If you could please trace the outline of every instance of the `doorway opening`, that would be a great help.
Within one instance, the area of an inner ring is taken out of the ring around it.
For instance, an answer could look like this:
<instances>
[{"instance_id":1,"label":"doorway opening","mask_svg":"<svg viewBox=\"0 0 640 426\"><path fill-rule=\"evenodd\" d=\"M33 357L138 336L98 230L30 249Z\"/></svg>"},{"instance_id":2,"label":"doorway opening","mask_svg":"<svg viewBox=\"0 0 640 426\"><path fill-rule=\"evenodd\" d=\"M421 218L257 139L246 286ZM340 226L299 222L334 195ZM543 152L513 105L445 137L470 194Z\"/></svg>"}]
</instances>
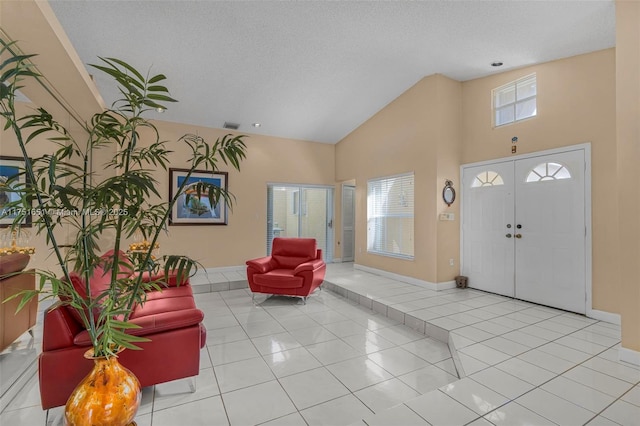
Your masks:
<instances>
[{"instance_id":1,"label":"doorway opening","mask_svg":"<svg viewBox=\"0 0 640 426\"><path fill-rule=\"evenodd\" d=\"M267 231L266 238L267 254L270 255L273 238L282 237L315 238L317 243L317 248L322 249L325 262L331 262L333 258L333 188L324 186L312 186L285 184L268 184L267 189Z\"/></svg>"}]
</instances>

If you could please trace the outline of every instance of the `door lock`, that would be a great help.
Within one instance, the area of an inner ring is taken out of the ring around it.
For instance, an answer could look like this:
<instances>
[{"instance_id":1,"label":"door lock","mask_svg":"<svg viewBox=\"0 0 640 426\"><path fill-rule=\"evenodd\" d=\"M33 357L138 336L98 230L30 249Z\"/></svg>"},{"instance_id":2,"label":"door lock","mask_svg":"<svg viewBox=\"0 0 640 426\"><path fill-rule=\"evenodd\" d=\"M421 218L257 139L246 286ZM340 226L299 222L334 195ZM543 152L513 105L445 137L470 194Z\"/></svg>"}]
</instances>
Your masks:
<instances>
[{"instance_id":1,"label":"door lock","mask_svg":"<svg viewBox=\"0 0 640 426\"><path fill-rule=\"evenodd\" d=\"M522 238L522 235L518 233L519 234L515 234L515 238L520 239Z\"/></svg>"},{"instance_id":2,"label":"door lock","mask_svg":"<svg viewBox=\"0 0 640 426\"><path fill-rule=\"evenodd\" d=\"M509 230L512 226L511 224L507 224L506 226Z\"/></svg>"},{"instance_id":3,"label":"door lock","mask_svg":"<svg viewBox=\"0 0 640 426\"><path fill-rule=\"evenodd\" d=\"M522 225L520 224L519 223L516 227L518 228L516 229L522 229Z\"/></svg>"},{"instance_id":4,"label":"door lock","mask_svg":"<svg viewBox=\"0 0 640 426\"><path fill-rule=\"evenodd\" d=\"M507 233L506 236L506 238L511 238L512 236L512 234L511 233Z\"/></svg>"}]
</instances>

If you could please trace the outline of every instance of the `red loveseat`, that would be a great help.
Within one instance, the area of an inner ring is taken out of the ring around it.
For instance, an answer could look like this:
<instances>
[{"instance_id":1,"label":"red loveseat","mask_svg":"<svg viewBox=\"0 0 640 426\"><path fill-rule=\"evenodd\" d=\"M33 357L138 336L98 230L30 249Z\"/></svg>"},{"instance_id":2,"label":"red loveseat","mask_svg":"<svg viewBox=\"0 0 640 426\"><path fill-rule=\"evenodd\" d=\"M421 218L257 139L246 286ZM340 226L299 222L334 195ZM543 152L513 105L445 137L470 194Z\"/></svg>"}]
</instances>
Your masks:
<instances>
[{"instance_id":1,"label":"red loveseat","mask_svg":"<svg viewBox=\"0 0 640 426\"><path fill-rule=\"evenodd\" d=\"M200 351L206 343L206 330L202 322L205 314L196 307L191 287L187 281L176 286L176 276L171 276L166 280L168 286L161 291L147 292L147 299L143 306L136 306L129 321L142 326L131 333L149 338L149 342L136 343L142 350L125 350L119 354L119 361L136 375L143 387L178 379L199 375ZM93 361L85 359L83 355L91 346L88 334L74 309L59 302L45 311L43 335L43 350L38 359L41 402L43 410L64 405L77 384L87 375L93 365ZM106 277L97 267L90 281L93 295L105 288L109 280L109 273ZM85 285L79 276L71 274L74 287L81 289ZM124 274L131 272L121 265L119 273Z\"/></svg>"},{"instance_id":2,"label":"red loveseat","mask_svg":"<svg viewBox=\"0 0 640 426\"><path fill-rule=\"evenodd\" d=\"M302 297L305 303L308 296L323 283L326 271L326 265L322 258L322 250L316 248L316 240L311 238L282 238L278 237L273 239L271 256L264 257L247 261L247 276L250 288L255 293L261 293Z\"/></svg>"}]
</instances>

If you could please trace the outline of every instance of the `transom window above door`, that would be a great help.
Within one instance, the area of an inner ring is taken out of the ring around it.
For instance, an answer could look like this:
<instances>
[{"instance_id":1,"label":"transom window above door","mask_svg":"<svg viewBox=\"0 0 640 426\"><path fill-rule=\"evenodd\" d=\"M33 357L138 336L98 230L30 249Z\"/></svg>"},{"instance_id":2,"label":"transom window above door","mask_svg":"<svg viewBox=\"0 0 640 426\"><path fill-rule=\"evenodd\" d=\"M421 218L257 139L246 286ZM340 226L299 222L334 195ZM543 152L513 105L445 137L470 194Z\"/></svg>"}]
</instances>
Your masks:
<instances>
[{"instance_id":1,"label":"transom window above door","mask_svg":"<svg viewBox=\"0 0 640 426\"><path fill-rule=\"evenodd\" d=\"M536 74L530 75L509 83L497 88L492 91L493 100L494 124L496 127L537 116L537 87Z\"/></svg>"},{"instance_id":2,"label":"transom window above door","mask_svg":"<svg viewBox=\"0 0 640 426\"><path fill-rule=\"evenodd\" d=\"M547 163L542 163L533 168L527 175L526 180L527 183L565 179L571 179L571 174L567 168L562 164L551 162L545 162Z\"/></svg>"},{"instance_id":3,"label":"transom window above door","mask_svg":"<svg viewBox=\"0 0 640 426\"><path fill-rule=\"evenodd\" d=\"M485 187L493 186L504 185L503 178L497 173L493 171L484 171L476 175L476 176L472 182L471 186L472 188Z\"/></svg>"}]
</instances>

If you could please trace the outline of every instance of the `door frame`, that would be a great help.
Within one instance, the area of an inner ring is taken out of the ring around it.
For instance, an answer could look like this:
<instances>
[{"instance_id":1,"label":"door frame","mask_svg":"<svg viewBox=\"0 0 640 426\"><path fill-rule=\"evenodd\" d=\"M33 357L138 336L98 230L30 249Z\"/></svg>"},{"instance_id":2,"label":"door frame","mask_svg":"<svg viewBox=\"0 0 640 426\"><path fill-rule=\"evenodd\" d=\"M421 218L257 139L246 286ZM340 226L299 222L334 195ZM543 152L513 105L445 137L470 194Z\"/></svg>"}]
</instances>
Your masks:
<instances>
[{"instance_id":1,"label":"door frame","mask_svg":"<svg viewBox=\"0 0 640 426\"><path fill-rule=\"evenodd\" d=\"M460 182L462 182L463 172L468 168L499 163L562 153L581 150L584 151L585 167L584 175L585 225L585 286L586 290L585 299L585 315L592 318L603 319L603 314L609 316L610 314L593 310L592 273L592 201L591 192L592 188L591 183L591 142L584 143L529 153L464 164L460 165ZM464 264L464 250L463 243L464 239L463 230L465 192L466 188L461 184L460 193L461 191L460 220L460 267L462 271Z\"/></svg>"},{"instance_id":2,"label":"door frame","mask_svg":"<svg viewBox=\"0 0 640 426\"><path fill-rule=\"evenodd\" d=\"M335 238L335 215L334 211L335 203L335 186L318 184L304 184L294 183L272 182L266 182L267 194L269 187L296 187L302 189L323 189L327 190L327 203L326 207L327 221L326 249L323 253L323 256L325 263L330 263L334 262L332 257L335 250L334 244ZM265 204L267 209L268 210L270 206L268 200ZM267 248L267 254L270 249L270 245ZM269 237L267 230L267 242ZM265 226L269 227L268 222ZM266 215L268 220L268 211Z\"/></svg>"},{"instance_id":3,"label":"door frame","mask_svg":"<svg viewBox=\"0 0 640 426\"><path fill-rule=\"evenodd\" d=\"M341 262L355 262L355 232L356 228L355 223L355 213L356 194L355 196L356 189L355 185L342 184L341 189L341 235L342 245ZM345 223L344 193L345 191L345 187L347 187L354 191L353 198L353 212L352 212L354 220L352 234L353 232L353 258L349 260L345 260L344 253L345 229L344 223Z\"/></svg>"}]
</instances>

